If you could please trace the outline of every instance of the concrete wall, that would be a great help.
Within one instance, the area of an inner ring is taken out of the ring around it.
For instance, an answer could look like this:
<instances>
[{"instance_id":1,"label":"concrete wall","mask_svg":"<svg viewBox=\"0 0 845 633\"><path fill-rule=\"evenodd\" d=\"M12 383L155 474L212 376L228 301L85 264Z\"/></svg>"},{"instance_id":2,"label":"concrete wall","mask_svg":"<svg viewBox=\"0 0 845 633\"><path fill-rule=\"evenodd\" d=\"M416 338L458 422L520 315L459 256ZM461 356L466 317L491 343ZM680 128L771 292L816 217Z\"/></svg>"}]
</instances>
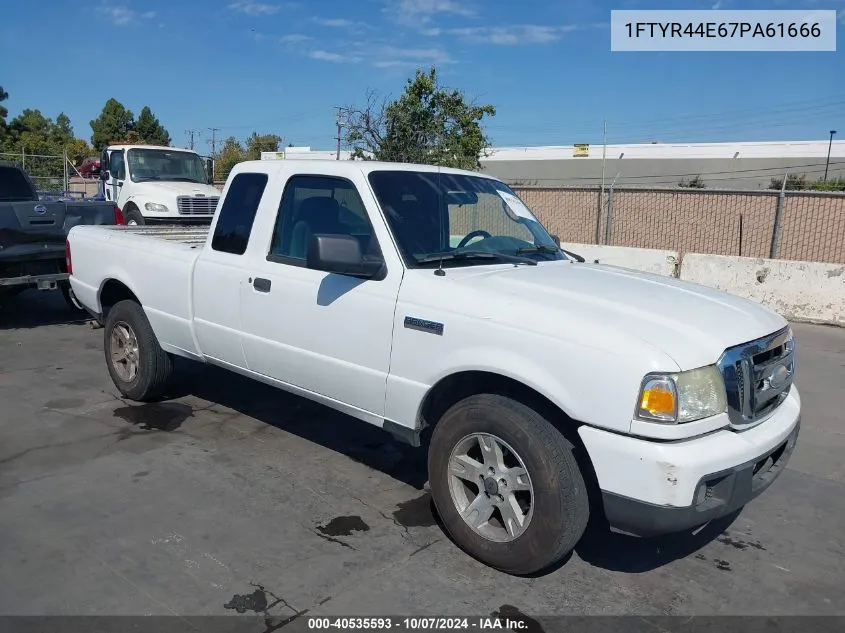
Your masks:
<instances>
[{"instance_id":1,"label":"concrete wall","mask_svg":"<svg viewBox=\"0 0 845 633\"><path fill-rule=\"evenodd\" d=\"M562 243L562 247L583 256L588 261L669 276L715 288L760 303L791 320L845 326L845 265L813 262L778 260L689 253L684 255L678 267L673 263L681 258L677 252L586 244Z\"/></svg>"},{"instance_id":2,"label":"concrete wall","mask_svg":"<svg viewBox=\"0 0 845 633\"><path fill-rule=\"evenodd\" d=\"M702 284L761 303L791 320L835 324L845 327L845 265L821 263L693 254L686 254L681 265L681 279Z\"/></svg>"},{"instance_id":3,"label":"concrete wall","mask_svg":"<svg viewBox=\"0 0 845 633\"><path fill-rule=\"evenodd\" d=\"M588 244L560 243L562 248L582 256L587 262L604 264L667 276L675 276L678 259L678 253L673 251L631 248L627 247L611 247Z\"/></svg>"}]
</instances>

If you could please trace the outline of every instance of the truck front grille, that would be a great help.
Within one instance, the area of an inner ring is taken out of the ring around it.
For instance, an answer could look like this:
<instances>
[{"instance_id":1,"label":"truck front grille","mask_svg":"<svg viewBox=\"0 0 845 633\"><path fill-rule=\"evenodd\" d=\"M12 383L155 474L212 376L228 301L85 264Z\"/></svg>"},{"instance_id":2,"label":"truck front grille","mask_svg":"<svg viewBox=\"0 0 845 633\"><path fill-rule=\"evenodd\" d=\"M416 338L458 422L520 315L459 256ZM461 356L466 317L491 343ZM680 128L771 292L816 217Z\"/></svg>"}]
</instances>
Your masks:
<instances>
[{"instance_id":1,"label":"truck front grille","mask_svg":"<svg viewBox=\"0 0 845 633\"><path fill-rule=\"evenodd\" d=\"M787 396L793 383L795 368L795 346L791 331L788 327L766 337L730 348L724 352L718 364L724 379L728 404L728 413L732 426L737 429L747 428L758 423L777 408Z\"/></svg>"},{"instance_id":2,"label":"truck front grille","mask_svg":"<svg viewBox=\"0 0 845 633\"><path fill-rule=\"evenodd\" d=\"M178 196L177 203L178 213L182 215L208 215L213 214L220 198L216 196L211 197L191 196Z\"/></svg>"}]
</instances>

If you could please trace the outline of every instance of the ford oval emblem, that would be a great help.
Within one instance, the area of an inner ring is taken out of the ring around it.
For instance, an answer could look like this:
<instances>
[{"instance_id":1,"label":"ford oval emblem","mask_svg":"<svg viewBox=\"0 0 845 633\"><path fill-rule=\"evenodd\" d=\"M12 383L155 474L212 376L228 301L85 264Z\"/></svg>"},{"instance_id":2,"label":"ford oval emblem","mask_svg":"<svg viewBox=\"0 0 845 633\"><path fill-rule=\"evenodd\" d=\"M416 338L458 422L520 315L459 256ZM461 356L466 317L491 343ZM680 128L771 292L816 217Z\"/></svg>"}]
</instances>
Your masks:
<instances>
[{"instance_id":1,"label":"ford oval emblem","mask_svg":"<svg viewBox=\"0 0 845 633\"><path fill-rule=\"evenodd\" d=\"M43 215L47 213L47 208L45 205L39 204L34 207L35 214Z\"/></svg>"}]
</instances>

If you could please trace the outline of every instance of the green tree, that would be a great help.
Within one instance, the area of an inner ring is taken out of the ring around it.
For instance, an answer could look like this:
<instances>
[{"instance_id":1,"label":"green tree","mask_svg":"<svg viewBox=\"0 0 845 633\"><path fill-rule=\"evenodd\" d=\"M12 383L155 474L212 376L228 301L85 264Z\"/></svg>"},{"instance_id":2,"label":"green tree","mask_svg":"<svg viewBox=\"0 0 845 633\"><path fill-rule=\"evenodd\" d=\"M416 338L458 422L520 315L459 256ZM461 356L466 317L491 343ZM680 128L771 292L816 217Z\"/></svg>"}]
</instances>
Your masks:
<instances>
[{"instance_id":1,"label":"green tree","mask_svg":"<svg viewBox=\"0 0 845 633\"><path fill-rule=\"evenodd\" d=\"M53 153L56 149L51 142L53 138L55 126L54 122L42 114L40 110L26 109L8 123L8 135L6 141L6 149L17 152L24 151L29 154L42 154L47 155Z\"/></svg>"},{"instance_id":2,"label":"green tree","mask_svg":"<svg viewBox=\"0 0 845 633\"><path fill-rule=\"evenodd\" d=\"M171 138L168 132L154 115L148 106L144 106L140 113L136 122L133 128L137 133L140 138L142 143L153 145L169 146L171 142Z\"/></svg>"},{"instance_id":3,"label":"green tree","mask_svg":"<svg viewBox=\"0 0 845 633\"><path fill-rule=\"evenodd\" d=\"M239 141L233 136L225 140L221 148L214 157L214 165L215 169L214 180L218 181L226 179L234 166L240 162L247 160L247 155L246 151Z\"/></svg>"},{"instance_id":4,"label":"green tree","mask_svg":"<svg viewBox=\"0 0 845 633\"><path fill-rule=\"evenodd\" d=\"M6 118L8 115L8 109L2 103L8 99L8 94L0 85L0 143L2 143L5 137L7 130L7 125Z\"/></svg>"},{"instance_id":5,"label":"green tree","mask_svg":"<svg viewBox=\"0 0 845 633\"><path fill-rule=\"evenodd\" d=\"M246 150L247 158L244 160L258 160L261 156L261 152L277 152L282 141L281 137L272 134L260 135L254 131L246 141Z\"/></svg>"},{"instance_id":6,"label":"green tree","mask_svg":"<svg viewBox=\"0 0 845 633\"><path fill-rule=\"evenodd\" d=\"M68 159L76 166L80 165L85 158L96 155L96 152L91 148L86 140L77 138L73 138L64 149L67 151Z\"/></svg>"},{"instance_id":7,"label":"green tree","mask_svg":"<svg viewBox=\"0 0 845 633\"><path fill-rule=\"evenodd\" d=\"M403 93L397 101L377 103L373 93L368 94L366 106L347 108L347 132L345 140L353 149L353 158L367 159L371 156L377 160L430 164L475 170L480 167L479 159L490 143L481 126L484 116L494 117L496 113L495 106L470 103L461 91L441 86L438 80L435 67L431 67L427 73L418 68L413 79L408 79Z\"/></svg>"},{"instance_id":8,"label":"green tree","mask_svg":"<svg viewBox=\"0 0 845 633\"><path fill-rule=\"evenodd\" d=\"M74 134L70 119L66 114L62 112L57 117L51 131L51 144L60 151L64 151L67 147L74 139Z\"/></svg>"},{"instance_id":9,"label":"green tree","mask_svg":"<svg viewBox=\"0 0 845 633\"><path fill-rule=\"evenodd\" d=\"M134 114L114 98L109 98L99 116L90 122L92 133L91 141L93 148L99 152L112 142L125 139L134 126Z\"/></svg>"}]
</instances>

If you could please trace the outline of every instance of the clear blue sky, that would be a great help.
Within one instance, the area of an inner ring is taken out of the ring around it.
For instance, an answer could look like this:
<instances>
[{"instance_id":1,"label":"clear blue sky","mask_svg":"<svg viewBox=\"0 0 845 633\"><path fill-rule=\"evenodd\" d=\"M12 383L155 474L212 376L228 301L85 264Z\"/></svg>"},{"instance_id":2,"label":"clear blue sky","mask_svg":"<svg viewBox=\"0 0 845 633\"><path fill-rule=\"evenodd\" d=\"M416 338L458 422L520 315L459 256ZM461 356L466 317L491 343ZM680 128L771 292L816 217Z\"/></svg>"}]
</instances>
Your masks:
<instances>
[{"instance_id":1,"label":"clear blue sky","mask_svg":"<svg viewBox=\"0 0 845 633\"><path fill-rule=\"evenodd\" d=\"M495 145L600 143L604 118L608 121L608 142L826 139L830 128L845 136L845 0L688 0L682 8L791 9L819 8L839 10L837 53L611 53L608 22L611 8L669 9L679 5L667 0L568 0L564 3L535 0L298 0L119 0L84 2L42 0L16 4L0 25L0 83L9 93L10 117L29 106L53 117L63 110L70 116L78 136L90 138L89 124L109 97L115 97L136 113L149 104L179 146L187 144L186 129L203 130L197 147L206 148L211 126L220 128L219 135L243 138L253 131L280 134L286 143L332 149L335 131L333 106L362 103L369 88L384 96L397 96L416 65L437 64L444 82L498 108L498 114L486 127Z\"/></svg>"}]
</instances>

